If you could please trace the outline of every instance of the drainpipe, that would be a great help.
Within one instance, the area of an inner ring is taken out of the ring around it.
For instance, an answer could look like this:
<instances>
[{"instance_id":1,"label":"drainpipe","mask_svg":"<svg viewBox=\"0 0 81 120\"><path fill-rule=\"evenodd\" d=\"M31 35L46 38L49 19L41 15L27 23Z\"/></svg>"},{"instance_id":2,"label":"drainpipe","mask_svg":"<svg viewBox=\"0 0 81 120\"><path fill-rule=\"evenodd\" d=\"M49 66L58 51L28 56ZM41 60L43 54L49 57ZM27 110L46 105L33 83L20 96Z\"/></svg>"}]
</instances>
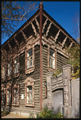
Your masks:
<instances>
[{"instance_id":1,"label":"drainpipe","mask_svg":"<svg viewBox=\"0 0 81 120\"><path fill-rule=\"evenodd\" d=\"M42 16L43 4L41 2L39 6L40 14L40 110L42 110Z\"/></svg>"}]
</instances>

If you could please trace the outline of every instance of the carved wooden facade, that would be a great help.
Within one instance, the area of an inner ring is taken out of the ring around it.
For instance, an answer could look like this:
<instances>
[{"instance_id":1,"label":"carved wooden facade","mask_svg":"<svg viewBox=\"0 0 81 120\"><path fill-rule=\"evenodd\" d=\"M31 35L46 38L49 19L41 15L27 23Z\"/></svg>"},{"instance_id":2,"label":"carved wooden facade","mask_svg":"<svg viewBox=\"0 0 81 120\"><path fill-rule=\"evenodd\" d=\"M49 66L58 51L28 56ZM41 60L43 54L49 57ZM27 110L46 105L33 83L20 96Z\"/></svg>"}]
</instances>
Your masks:
<instances>
[{"instance_id":1,"label":"carved wooden facade","mask_svg":"<svg viewBox=\"0 0 81 120\"><path fill-rule=\"evenodd\" d=\"M39 8L34 15L9 38L1 47L1 85L4 85L4 89L1 86L1 90L4 90L4 93L6 94L6 100L7 98L7 89L10 90L10 100L12 97L11 105L12 103L12 109L27 110L39 110L40 108L40 21L39 16L40 18L40 13ZM68 56L66 53L65 47L67 44L68 48L72 47L78 43L60 26L43 8L42 15L42 100L46 98L46 88L45 84L46 80L46 73L49 71L53 71L59 69L64 65L68 58ZM28 88L28 90L31 89L32 93L32 103L27 104L27 90L27 86L31 86L31 88ZM18 89L18 100L17 104L14 104L14 100L13 89L16 88ZM8 75L8 64L11 63L11 72L9 76ZM5 108L6 106L8 107L10 105L5 102ZM29 50L31 50L33 51L28 54L28 52ZM51 54L53 58L53 59L50 58ZM4 74L3 68L4 67L5 72ZM54 52L50 52L51 49ZM30 65L30 67L27 67L27 65ZM54 65L54 67L51 66ZM15 68L15 73L14 71ZM54 54L54 58L53 56ZM3 78L2 76L3 74Z\"/></svg>"}]
</instances>

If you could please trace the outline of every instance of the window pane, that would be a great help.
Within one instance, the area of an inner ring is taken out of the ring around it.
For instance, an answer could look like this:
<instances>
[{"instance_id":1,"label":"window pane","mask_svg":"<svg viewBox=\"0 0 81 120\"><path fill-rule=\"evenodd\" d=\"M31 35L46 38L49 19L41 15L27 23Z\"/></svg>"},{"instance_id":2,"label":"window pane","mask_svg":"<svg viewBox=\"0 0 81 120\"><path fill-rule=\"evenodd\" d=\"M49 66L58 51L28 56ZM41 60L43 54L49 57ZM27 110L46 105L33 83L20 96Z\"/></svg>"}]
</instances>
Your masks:
<instances>
[{"instance_id":1,"label":"window pane","mask_svg":"<svg viewBox=\"0 0 81 120\"><path fill-rule=\"evenodd\" d=\"M11 91L7 90L7 101L9 104L10 100L10 92Z\"/></svg>"},{"instance_id":2,"label":"window pane","mask_svg":"<svg viewBox=\"0 0 81 120\"><path fill-rule=\"evenodd\" d=\"M55 59L53 57L53 67L55 70Z\"/></svg>"},{"instance_id":3,"label":"window pane","mask_svg":"<svg viewBox=\"0 0 81 120\"><path fill-rule=\"evenodd\" d=\"M27 103L29 103L29 94L27 94Z\"/></svg>"},{"instance_id":4,"label":"window pane","mask_svg":"<svg viewBox=\"0 0 81 120\"><path fill-rule=\"evenodd\" d=\"M27 86L27 92L31 92L32 90L32 86Z\"/></svg>"},{"instance_id":5,"label":"window pane","mask_svg":"<svg viewBox=\"0 0 81 120\"><path fill-rule=\"evenodd\" d=\"M7 95L7 101L9 104L9 95Z\"/></svg>"},{"instance_id":6,"label":"window pane","mask_svg":"<svg viewBox=\"0 0 81 120\"><path fill-rule=\"evenodd\" d=\"M49 66L52 67L52 59L53 58L49 57Z\"/></svg>"},{"instance_id":7,"label":"window pane","mask_svg":"<svg viewBox=\"0 0 81 120\"><path fill-rule=\"evenodd\" d=\"M11 72L11 64L9 62L8 67L8 76L10 76Z\"/></svg>"},{"instance_id":8,"label":"window pane","mask_svg":"<svg viewBox=\"0 0 81 120\"><path fill-rule=\"evenodd\" d=\"M27 59L27 68L29 68L29 59Z\"/></svg>"},{"instance_id":9,"label":"window pane","mask_svg":"<svg viewBox=\"0 0 81 120\"><path fill-rule=\"evenodd\" d=\"M53 54L53 57L55 57L55 51Z\"/></svg>"},{"instance_id":10,"label":"window pane","mask_svg":"<svg viewBox=\"0 0 81 120\"><path fill-rule=\"evenodd\" d=\"M15 58L14 64L18 63L17 62Z\"/></svg>"},{"instance_id":11,"label":"window pane","mask_svg":"<svg viewBox=\"0 0 81 120\"><path fill-rule=\"evenodd\" d=\"M8 89L7 91L8 95L10 92Z\"/></svg>"},{"instance_id":12,"label":"window pane","mask_svg":"<svg viewBox=\"0 0 81 120\"><path fill-rule=\"evenodd\" d=\"M17 92L14 96L14 103L17 104L18 100L18 96Z\"/></svg>"},{"instance_id":13,"label":"window pane","mask_svg":"<svg viewBox=\"0 0 81 120\"><path fill-rule=\"evenodd\" d=\"M30 59L30 67L32 67L32 56Z\"/></svg>"},{"instance_id":14,"label":"window pane","mask_svg":"<svg viewBox=\"0 0 81 120\"><path fill-rule=\"evenodd\" d=\"M2 91L2 102L4 102L4 91Z\"/></svg>"},{"instance_id":15,"label":"window pane","mask_svg":"<svg viewBox=\"0 0 81 120\"><path fill-rule=\"evenodd\" d=\"M2 72L2 78L6 77L5 76L5 67L3 65Z\"/></svg>"},{"instance_id":16,"label":"window pane","mask_svg":"<svg viewBox=\"0 0 81 120\"><path fill-rule=\"evenodd\" d=\"M16 70L17 68L16 72L18 73L18 62L17 65Z\"/></svg>"},{"instance_id":17,"label":"window pane","mask_svg":"<svg viewBox=\"0 0 81 120\"><path fill-rule=\"evenodd\" d=\"M32 93L30 93L30 103L32 103Z\"/></svg>"},{"instance_id":18,"label":"window pane","mask_svg":"<svg viewBox=\"0 0 81 120\"><path fill-rule=\"evenodd\" d=\"M18 89L16 87L14 90L14 93L18 93Z\"/></svg>"},{"instance_id":19,"label":"window pane","mask_svg":"<svg viewBox=\"0 0 81 120\"><path fill-rule=\"evenodd\" d=\"M50 56L53 56L54 58L54 50L53 52L50 48Z\"/></svg>"},{"instance_id":20,"label":"window pane","mask_svg":"<svg viewBox=\"0 0 81 120\"><path fill-rule=\"evenodd\" d=\"M27 57L31 56L32 54L32 49L27 52Z\"/></svg>"},{"instance_id":21,"label":"window pane","mask_svg":"<svg viewBox=\"0 0 81 120\"><path fill-rule=\"evenodd\" d=\"M16 87L14 90L14 103L17 104L18 100L18 89Z\"/></svg>"}]
</instances>

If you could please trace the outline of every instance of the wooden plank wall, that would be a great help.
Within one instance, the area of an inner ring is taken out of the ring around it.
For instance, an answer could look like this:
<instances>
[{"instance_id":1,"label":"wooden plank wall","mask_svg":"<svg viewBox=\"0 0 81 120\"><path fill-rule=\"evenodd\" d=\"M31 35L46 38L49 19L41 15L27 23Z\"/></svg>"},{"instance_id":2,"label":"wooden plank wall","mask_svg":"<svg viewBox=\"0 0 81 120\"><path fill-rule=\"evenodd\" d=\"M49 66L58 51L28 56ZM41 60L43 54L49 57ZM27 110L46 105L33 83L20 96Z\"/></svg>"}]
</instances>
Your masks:
<instances>
[{"instance_id":1,"label":"wooden plank wall","mask_svg":"<svg viewBox=\"0 0 81 120\"><path fill-rule=\"evenodd\" d=\"M64 56L57 52L57 69L62 69L62 66L65 65L68 59Z\"/></svg>"},{"instance_id":2,"label":"wooden plank wall","mask_svg":"<svg viewBox=\"0 0 81 120\"><path fill-rule=\"evenodd\" d=\"M20 63L20 74L18 79L19 85L19 100L20 106L18 107L14 107L12 108L17 108L21 109L23 106L23 109L25 109L29 110L27 109L32 110L39 110L40 108L40 48L37 44L37 46L35 46L34 50L35 56L34 65L35 63L35 68L34 72L33 72L29 74L25 74L25 52L21 54L20 55L19 61ZM34 103L35 107L27 107L29 106L25 107L25 98L23 99L21 99L21 94L25 94L25 84L23 83L27 77L30 77L34 79L35 81L36 79L34 86Z\"/></svg>"},{"instance_id":3,"label":"wooden plank wall","mask_svg":"<svg viewBox=\"0 0 81 120\"><path fill-rule=\"evenodd\" d=\"M43 75L42 80L43 81L42 84L42 99L45 99L45 83L46 79L47 67L47 62L48 58L47 60L48 56L48 52L47 49L48 51L47 46L43 46L42 49L42 71Z\"/></svg>"}]
</instances>

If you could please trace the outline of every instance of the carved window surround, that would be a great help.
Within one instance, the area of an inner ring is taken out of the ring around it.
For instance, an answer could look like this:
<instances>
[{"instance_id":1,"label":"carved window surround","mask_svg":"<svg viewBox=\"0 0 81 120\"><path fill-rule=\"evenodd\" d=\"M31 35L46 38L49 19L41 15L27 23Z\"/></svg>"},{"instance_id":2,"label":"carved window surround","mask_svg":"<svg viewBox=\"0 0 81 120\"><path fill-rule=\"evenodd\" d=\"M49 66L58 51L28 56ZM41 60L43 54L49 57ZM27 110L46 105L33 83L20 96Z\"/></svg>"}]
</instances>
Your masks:
<instances>
[{"instance_id":1,"label":"carved window surround","mask_svg":"<svg viewBox=\"0 0 81 120\"><path fill-rule=\"evenodd\" d=\"M54 49L50 46L48 46L48 62L47 67L48 65L48 71L54 71L56 68L56 50ZM54 56L55 60L55 68L49 66L49 58L50 54L49 56L50 52L50 48L51 49L55 52L55 58Z\"/></svg>"},{"instance_id":2,"label":"carved window surround","mask_svg":"<svg viewBox=\"0 0 81 120\"><path fill-rule=\"evenodd\" d=\"M1 65L1 80L2 82L6 80L6 64L7 63ZM3 76L3 74L4 74L4 75Z\"/></svg>"},{"instance_id":3,"label":"carved window surround","mask_svg":"<svg viewBox=\"0 0 81 120\"><path fill-rule=\"evenodd\" d=\"M12 75L12 60L10 62L8 62L7 67L9 68L7 69L7 80L10 80L11 79L11 75ZM11 73L10 74L8 73L8 69L10 68L8 67L8 64L11 64L11 66L10 67L11 68ZM8 74L9 74L9 75Z\"/></svg>"},{"instance_id":4,"label":"carved window surround","mask_svg":"<svg viewBox=\"0 0 81 120\"><path fill-rule=\"evenodd\" d=\"M6 88L6 105L10 105L11 99L11 84L9 83L7 83ZM9 103L7 102L8 98L7 95L8 95L7 91L8 92L9 89Z\"/></svg>"},{"instance_id":5,"label":"carved window surround","mask_svg":"<svg viewBox=\"0 0 81 120\"><path fill-rule=\"evenodd\" d=\"M20 66L19 61L19 53L17 56L16 54L13 58L13 77L15 78L19 76L19 68L20 68L19 64ZM18 56L18 72L16 73L14 73L14 66L15 60Z\"/></svg>"},{"instance_id":6,"label":"carved window surround","mask_svg":"<svg viewBox=\"0 0 81 120\"><path fill-rule=\"evenodd\" d=\"M25 51L25 74L29 74L34 71L35 68L34 63L34 45L32 46L29 45ZM28 68L27 67L27 50L28 52L31 48L32 50L32 61L33 59L32 67Z\"/></svg>"},{"instance_id":7,"label":"carved window surround","mask_svg":"<svg viewBox=\"0 0 81 120\"><path fill-rule=\"evenodd\" d=\"M34 82L35 80L33 78L29 77L25 80L24 84L25 82L25 106L30 106L34 107ZM32 87L32 103L27 103L27 87L30 86Z\"/></svg>"},{"instance_id":8,"label":"carved window surround","mask_svg":"<svg viewBox=\"0 0 81 120\"><path fill-rule=\"evenodd\" d=\"M13 85L12 90L12 105L15 106L19 106L19 84L17 83ZM14 89L17 89L18 93L17 92L18 95L18 99L17 97L18 101L17 103L14 103Z\"/></svg>"},{"instance_id":9,"label":"carved window surround","mask_svg":"<svg viewBox=\"0 0 81 120\"><path fill-rule=\"evenodd\" d=\"M5 96L6 90L5 85L3 83L1 86L1 105L4 105L5 100L4 96L5 98L4 94ZM2 102L2 90L4 93L3 98L4 100Z\"/></svg>"}]
</instances>

